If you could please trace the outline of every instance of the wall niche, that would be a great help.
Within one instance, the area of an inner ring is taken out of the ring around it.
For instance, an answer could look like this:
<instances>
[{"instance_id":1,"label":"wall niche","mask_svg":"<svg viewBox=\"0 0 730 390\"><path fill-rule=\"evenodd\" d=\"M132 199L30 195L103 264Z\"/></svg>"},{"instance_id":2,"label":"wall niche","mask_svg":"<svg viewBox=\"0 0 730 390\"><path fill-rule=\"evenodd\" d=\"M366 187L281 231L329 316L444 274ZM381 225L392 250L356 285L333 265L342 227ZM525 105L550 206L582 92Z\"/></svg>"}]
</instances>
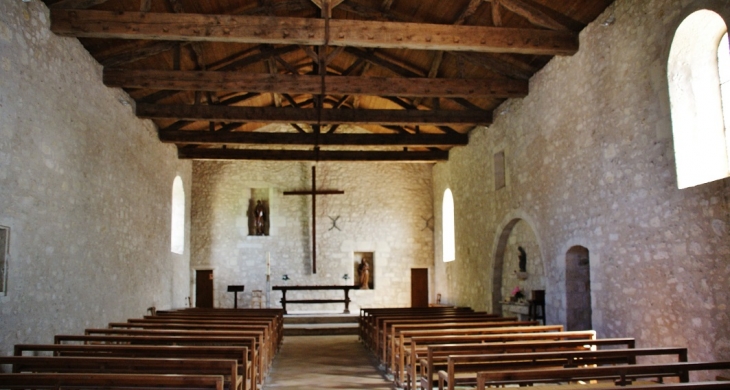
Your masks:
<instances>
[{"instance_id":1,"label":"wall niche","mask_svg":"<svg viewBox=\"0 0 730 390\"><path fill-rule=\"evenodd\" d=\"M268 188L251 188L250 193L248 212L248 220L249 236L268 236L270 227L270 209L269 194L270 192Z\"/></svg>"},{"instance_id":2,"label":"wall niche","mask_svg":"<svg viewBox=\"0 0 730 390\"><path fill-rule=\"evenodd\" d=\"M374 277L375 273L374 252L354 252L354 286L360 286L360 290L375 289ZM363 286L363 278L367 278L367 286ZM363 275L364 272L368 275Z\"/></svg>"}]
</instances>

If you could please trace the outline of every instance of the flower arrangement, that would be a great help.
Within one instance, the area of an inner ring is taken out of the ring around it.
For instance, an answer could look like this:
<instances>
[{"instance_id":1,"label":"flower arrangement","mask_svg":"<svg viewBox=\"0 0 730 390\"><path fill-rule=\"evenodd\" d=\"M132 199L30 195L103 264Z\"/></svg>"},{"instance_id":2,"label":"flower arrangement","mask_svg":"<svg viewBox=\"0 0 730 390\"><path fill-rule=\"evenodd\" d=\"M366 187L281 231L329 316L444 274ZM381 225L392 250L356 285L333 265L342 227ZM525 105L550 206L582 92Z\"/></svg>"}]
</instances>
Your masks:
<instances>
[{"instance_id":1,"label":"flower arrangement","mask_svg":"<svg viewBox=\"0 0 730 390\"><path fill-rule=\"evenodd\" d=\"M513 300L515 301L519 301L519 300L524 298L525 296L523 292L519 286L517 286L512 290L511 295Z\"/></svg>"}]
</instances>

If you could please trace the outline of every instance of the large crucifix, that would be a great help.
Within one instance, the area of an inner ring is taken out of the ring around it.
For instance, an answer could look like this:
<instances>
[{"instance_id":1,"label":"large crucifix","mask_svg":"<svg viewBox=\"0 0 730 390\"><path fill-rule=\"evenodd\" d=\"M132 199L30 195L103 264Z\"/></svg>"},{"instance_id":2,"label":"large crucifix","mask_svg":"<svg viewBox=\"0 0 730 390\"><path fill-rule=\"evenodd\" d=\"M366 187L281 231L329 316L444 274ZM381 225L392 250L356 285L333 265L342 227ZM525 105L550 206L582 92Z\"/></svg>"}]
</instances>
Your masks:
<instances>
[{"instance_id":1,"label":"large crucifix","mask_svg":"<svg viewBox=\"0 0 730 390\"><path fill-rule=\"evenodd\" d=\"M312 195L312 273L316 273L316 195L323 195L344 194L344 191L338 190L316 190L316 167L312 165L312 182L310 190L288 191L283 192L283 195Z\"/></svg>"}]
</instances>

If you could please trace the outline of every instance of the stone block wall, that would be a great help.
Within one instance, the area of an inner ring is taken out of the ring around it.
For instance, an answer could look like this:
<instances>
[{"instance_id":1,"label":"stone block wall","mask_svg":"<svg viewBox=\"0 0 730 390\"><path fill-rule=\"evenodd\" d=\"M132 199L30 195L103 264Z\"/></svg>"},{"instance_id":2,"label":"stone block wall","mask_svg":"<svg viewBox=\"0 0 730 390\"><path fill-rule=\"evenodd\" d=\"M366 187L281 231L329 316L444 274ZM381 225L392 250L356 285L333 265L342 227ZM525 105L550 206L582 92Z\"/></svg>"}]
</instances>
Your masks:
<instances>
[{"instance_id":1,"label":"stone block wall","mask_svg":"<svg viewBox=\"0 0 730 390\"><path fill-rule=\"evenodd\" d=\"M123 91L106 88L101 79L102 69L75 39L57 37L49 31L49 14L42 2L1 1L0 6L0 224L11 228L8 294L0 298L0 355L10 354L15 343L49 343L55 333L82 333L86 327L102 327L111 322L144 315L147 308L154 305L159 308L182 307L189 292L189 243L182 256L170 252L172 180L180 174L188 197L188 222L192 164L177 160L175 148L159 143L153 123L136 119L128 102L132 101Z\"/></svg>"},{"instance_id":2,"label":"stone block wall","mask_svg":"<svg viewBox=\"0 0 730 390\"><path fill-rule=\"evenodd\" d=\"M219 307L233 307L233 294L225 292L228 284L242 284L246 286L243 294L239 294L239 306L249 306L252 290L266 290L267 254L270 259L271 285L355 285L354 262L362 252L373 252L375 290L351 292L351 311L361 307L410 306L410 268L431 268L433 264L433 233L425 224L432 215L431 182L431 165L409 164L341 163L317 163L317 188L343 190L344 195L317 195L317 274L311 274L311 196L284 196L283 191L311 189L311 163L285 162L199 162L193 163L192 256L193 269L214 269L214 306ZM252 189L267 189L269 202L269 236L250 235L249 218ZM287 298L300 299L342 298L343 292L287 292ZM303 304L287 307L292 311L341 311L344 305L339 304ZM268 296L271 307L280 307L281 292L275 291ZM286 273L290 281L281 280ZM332 219L337 219L335 229Z\"/></svg>"},{"instance_id":3,"label":"stone block wall","mask_svg":"<svg viewBox=\"0 0 730 390\"><path fill-rule=\"evenodd\" d=\"M566 257L571 247L582 246L590 252L590 281L592 293L592 322L600 337L635 336L639 346L689 346L691 359L730 359L730 242L728 234L728 179L682 190L677 189L666 71L666 62L674 29L694 4L728 6L726 1L618 0L580 34L580 51L572 57L557 57L530 80L530 96L520 100L509 100L498 110L493 126L472 131L468 147L452 149L449 162L434 167L434 212L436 216L436 288L447 302L492 310L493 272L501 236L515 221L526 222L534 232L544 264L548 323L566 323ZM455 198L457 259L449 264L441 262L441 201L445 187L451 189ZM507 187L494 191L493 155L505 151Z\"/></svg>"}]
</instances>

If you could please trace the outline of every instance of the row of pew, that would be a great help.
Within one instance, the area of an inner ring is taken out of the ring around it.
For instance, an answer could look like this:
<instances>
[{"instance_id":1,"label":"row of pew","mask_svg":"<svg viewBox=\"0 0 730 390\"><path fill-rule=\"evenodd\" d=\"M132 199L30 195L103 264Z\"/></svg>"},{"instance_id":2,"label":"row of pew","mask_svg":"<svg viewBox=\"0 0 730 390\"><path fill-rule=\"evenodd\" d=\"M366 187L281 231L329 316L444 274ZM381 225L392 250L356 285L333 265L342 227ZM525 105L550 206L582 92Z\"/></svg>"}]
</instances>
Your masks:
<instances>
[{"instance_id":1,"label":"row of pew","mask_svg":"<svg viewBox=\"0 0 730 390\"><path fill-rule=\"evenodd\" d=\"M151 315L110 324L105 328L88 328L83 334L55 336L52 344L18 344L14 346L14 356L0 357L0 389L88 388L125 389L135 388L195 390L199 389L234 390L256 390L260 388L283 339L283 309L209 309L191 308L182 310L152 311Z\"/></svg>"},{"instance_id":2,"label":"row of pew","mask_svg":"<svg viewBox=\"0 0 730 390\"><path fill-rule=\"evenodd\" d=\"M596 331L565 331L562 325L541 325L534 321L524 321L459 307L430 307L426 308L392 308L360 309L359 336L362 343L379 359L382 369L392 376L395 386L411 390L430 389L438 385L439 390L469 387L481 390L490 387L541 385L541 389L614 389L619 386L647 389L730 389L730 379L721 375L730 369L730 361L708 362L689 362L686 347L637 348L634 338L596 338ZM716 381L690 382L690 371L709 371L719 373Z\"/></svg>"}]
</instances>

